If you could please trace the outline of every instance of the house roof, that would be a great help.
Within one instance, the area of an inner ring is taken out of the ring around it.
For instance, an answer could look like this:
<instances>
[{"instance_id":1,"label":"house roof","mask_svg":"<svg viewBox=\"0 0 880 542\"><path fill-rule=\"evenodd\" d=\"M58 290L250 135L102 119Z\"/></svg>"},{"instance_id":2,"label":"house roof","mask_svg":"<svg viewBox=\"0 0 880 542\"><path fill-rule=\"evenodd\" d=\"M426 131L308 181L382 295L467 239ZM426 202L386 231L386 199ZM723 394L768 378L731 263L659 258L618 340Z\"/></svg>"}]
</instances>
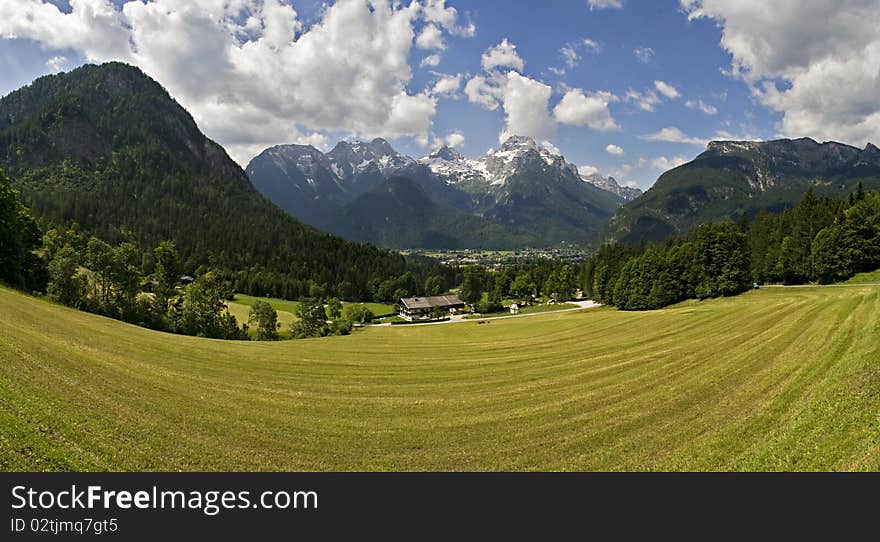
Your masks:
<instances>
[{"instance_id":1,"label":"house roof","mask_svg":"<svg viewBox=\"0 0 880 542\"><path fill-rule=\"evenodd\" d=\"M465 305L456 293L451 295L447 295L409 298L402 298L401 302L406 308L411 309L443 307L449 307L459 305Z\"/></svg>"}]
</instances>

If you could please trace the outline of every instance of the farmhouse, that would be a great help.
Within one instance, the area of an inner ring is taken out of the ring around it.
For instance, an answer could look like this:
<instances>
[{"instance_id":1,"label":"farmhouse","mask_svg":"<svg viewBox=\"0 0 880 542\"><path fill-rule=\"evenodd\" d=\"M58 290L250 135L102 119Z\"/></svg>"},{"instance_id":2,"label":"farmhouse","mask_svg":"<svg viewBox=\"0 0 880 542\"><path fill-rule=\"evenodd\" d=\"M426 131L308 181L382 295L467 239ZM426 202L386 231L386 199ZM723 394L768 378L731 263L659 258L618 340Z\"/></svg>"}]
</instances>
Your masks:
<instances>
[{"instance_id":1,"label":"farmhouse","mask_svg":"<svg viewBox=\"0 0 880 542\"><path fill-rule=\"evenodd\" d=\"M402 298L400 305L400 317L408 321L427 320L433 318L436 314L441 313L453 312L466 306L457 294L447 295L411 298Z\"/></svg>"}]
</instances>

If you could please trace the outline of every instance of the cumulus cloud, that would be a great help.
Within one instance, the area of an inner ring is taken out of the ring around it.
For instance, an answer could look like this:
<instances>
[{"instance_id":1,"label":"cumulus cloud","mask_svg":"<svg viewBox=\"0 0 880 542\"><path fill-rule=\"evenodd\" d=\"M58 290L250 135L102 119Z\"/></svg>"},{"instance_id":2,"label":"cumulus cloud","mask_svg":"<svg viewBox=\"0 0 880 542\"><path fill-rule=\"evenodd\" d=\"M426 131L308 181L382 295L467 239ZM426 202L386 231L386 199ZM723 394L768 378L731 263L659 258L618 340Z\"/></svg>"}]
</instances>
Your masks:
<instances>
[{"instance_id":1,"label":"cumulus cloud","mask_svg":"<svg viewBox=\"0 0 880 542\"><path fill-rule=\"evenodd\" d=\"M610 112L609 104L619 100L616 96L608 92L602 91L586 94L580 89L569 89L553 111L554 117L559 123L576 126L586 126L599 131L610 131L620 129Z\"/></svg>"},{"instance_id":2,"label":"cumulus cloud","mask_svg":"<svg viewBox=\"0 0 880 542\"><path fill-rule=\"evenodd\" d=\"M596 130L607 131L619 128L609 110L609 104L619 99L612 94L604 91L592 92L565 87L563 99L550 111L550 101L553 94L552 88L546 84L521 73L524 64L516 52L516 46L505 39L499 45L488 50L482 57L483 74L474 76L465 83L464 92L470 102L477 104L488 110L495 110L501 107L505 114L505 126L500 135L500 140L504 141L511 135L529 136L539 142L552 142L557 123L589 127Z\"/></svg>"},{"instance_id":3,"label":"cumulus cloud","mask_svg":"<svg viewBox=\"0 0 880 542\"><path fill-rule=\"evenodd\" d=\"M671 100L679 98L680 94L678 90L673 86L665 82L657 79L654 83L656 89L667 98Z\"/></svg>"},{"instance_id":4,"label":"cumulus cloud","mask_svg":"<svg viewBox=\"0 0 880 542\"><path fill-rule=\"evenodd\" d=\"M756 97L763 104L782 113L781 130L787 136L810 136L821 140L832 139L862 145L871 140L880 141L880 102L876 98L880 93L880 29L877 20L880 10L880 0L816 0L811 2L746 0L681 0L681 6L691 19L706 18L714 20L722 30L721 46L732 55L731 73L751 86Z\"/></svg>"},{"instance_id":5,"label":"cumulus cloud","mask_svg":"<svg viewBox=\"0 0 880 542\"><path fill-rule=\"evenodd\" d=\"M508 39L504 38L498 45L489 49L482 55L481 64L484 70L488 71L497 68L512 68L520 72L524 71L524 62L518 54L516 50L516 45L510 43Z\"/></svg>"},{"instance_id":6,"label":"cumulus cloud","mask_svg":"<svg viewBox=\"0 0 880 542\"><path fill-rule=\"evenodd\" d=\"M709 104L707 104L701 100L687 100L684 105L691 109L698 110L708 115L715 115L719 112L716 107Z\"/></svg>"},{"instance_id":7,"label":"cumulus cloud","mask_svg":"<svg viewBox=\"0 0 880 542\"><path fill-rule=\"evenodd\" d=\"M479 105L488 110L496 110L499 105L499 96L503 93L500 87L491 83L487 77L481 76L475 76L467 82L465 86L464 92L469 101Z\"/></svg>"},{"instance_id":8,"label":"cumulus cloud","mask_svg":"<svg viewBox=\"0 0 880 542\"><path fill-rule=\"evenodd\" d=\"M654 50L649 47L639 47L634 50L633 53L636 58L639 62L647 64L652 60L655 54Z\"/></svg>"},{"instance_id":9,"label":"cumulus cloud","mask_svg":"<svg viewBox=\"0 0 880 542\"><path fill-rule=\"evenodd\" d=\"M588 177L599 173L599 168L589 165L582 165L578 166L578 170L579 174L583 177Z\"/></svg>"},{"instance_id":10,"label":"cumulus cloud","mask_svg":"<svg viewBox=\"0 0 880 542\"><path fill-rule=\"evenodd\" d=\"M461 87L463 78L463 74L459 74L455 75L441 75L433 87L432 92L435 96L442 96L455 97Z\"/></svg>"},{"instance_id":11,"label":"cumulus cloud","mask_svg":"<svg viewBox=\"0 0 880 542\"><path fill-rule=\"evenodd\" d=\"M340 0L324 8L317 21L305 28L291 4L278 0L195 0L183 3L174 0L130 1L120 6L108 0L71 0L69 13L44 0L0 1L0 37L33 39L49 51L73 51L90 61L122 60L137 65L164 85L192 114L209 137L220 141L241 164L247 161L255 148L306 138L320 138L320 132L339 131L362 137L392 137L410 136L426 141L436 113L436 100L431 93L407 90L413 75L408 60L414 44L436 50L443 39L442 33L473 36L472 24L460 25L456 11L440 0L404 5L386 0Z\"/></svg>"},{"instance_id":12,"label":"cumulus cloud","mask_svg":"<svg viewBox=\"0 0 880 542\"><path fill-rule=\"evenodd\" d=\"M446 47L442 32L438 26L432 23L426 25L419 34L416 40L416 44L420 49L435 50L444 50Z\"/></svg>"},{"instance_id":13,"label":"cumulus cloud","mask_svg":"<svg viewBox=\"0 0 880 542\"><path fill-rule=\"evenodd\" d=\"M423 67L428 66L432 67L436 67L440 62L440 55L434 54L426 57L421 61L420 66Z\"/></svg>"},{"instance_id":14,"label":"cumulus cloud","mask_svg":"<svg viewBox=\"0 0 880 542\"><path fill-rule=\"evenodd\" d=\"M621 156L625 154L624 149L617 145L613 144L609 144L605 147L605 151L609 154L617 156Z\"/></svg>"},{"instance_id":15,"label":"cumulus cloud","mask_svg":"<svg viewBox=\"0 0 880 542\"><path fill-rule=\"evenodd\" d=\"M465 136L460 132L454 132L447 135L445 139L445 144L450 147L454 148L459 147L463 145L465 141Z\"/></svg>"},{"instance_id":16,"label":"cumulus cloud","mask_svg":"<svg viewBox=\"0 0 880 542\"><path fill-rule=\"evenodd\" d=\"M426 0L423 7L423 11L425 19L430 22L437 23L451 34L462 37L470 37L474 36L476 32L476 28L474 24L469 22L463 25L459 24L459 17L456 8L444 5L446 0Z\"/></svg>"},{"instance_id":17,"label":"cumulus cloud","mask_svg":"<svg viewBox=\"0 0 880 542\"><path fill-rule=\"evenodd\" d=\"M595 10L610 9L623 9L622 0L588 0L588 6L591 11Z\"/></svg>"},{"instance_id":18,"label":"cumulus cloud","mask_svg":"<svg viewBox=\"0 0 880 542\"><path fill-rule=\"evenodd\" d=\"M444 137L435 137L432 143L433 147L438 148L445 146L452 148L459 148L465 143L465 136L459 131L455 131L448 134Z\"/></svg>"},{"instance_id":19,"label":"cumulus cloud","mask_svg":"<svg viewBox=\"0 0 880 542\"><path fill-rule=\"evenodd\" d=\"M666 171L682 165L688 161L684 156L676 156L669 158L661 156L651 161L653 167L661 171Z\"/></svg>"},{"instance_id":20,"label":"cumulus cloud","mask_svg":"<svg viewBox=\"0 0 880 542\"><path fill-rule=\"evenodd\" d=\"M509 71L507 75L507 81L503 94L503 106L506 117L506 126L500 137L501 142L513 135L527 136L539 141L549 140L553 138L555 131L555 126L548 109L552 90L550 86L519 74L515 71Z\"/></svg>"},{"instance_id":21,"label":"cumulus cloud","mask_svg":"<svg viewBox=\"0 0 880 542\"><path fill-rule=\"evenodd\" d=\"M46 62L46 66L54 73L58 73L62 71L67 60L65 56L60 55L56 55L51 58Z\"/></svg>"},{"instance_id":22,"label":"cumulus cloud","mask_svg":"<svg viewBox=\"0 0 880 542\"><path fill-rule=\"evenodd\" d=\"M708 143L708 140L689 136L676 127L666 127L657 132L640 136L640 139L649 141L682 143L699 145L704 146Z\"/></svg>"}]
</instances>

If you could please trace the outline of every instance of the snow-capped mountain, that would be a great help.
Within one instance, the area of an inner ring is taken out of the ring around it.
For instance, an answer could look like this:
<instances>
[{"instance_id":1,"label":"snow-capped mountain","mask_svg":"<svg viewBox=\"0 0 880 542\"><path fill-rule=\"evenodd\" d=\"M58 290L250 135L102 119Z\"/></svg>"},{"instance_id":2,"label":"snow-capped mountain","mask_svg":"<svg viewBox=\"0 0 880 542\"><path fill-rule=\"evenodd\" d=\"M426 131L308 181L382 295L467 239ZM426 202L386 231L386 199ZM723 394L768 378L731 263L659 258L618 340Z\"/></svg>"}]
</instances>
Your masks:
<instances>
[{"instance_id":1,"label":"snow-capped mountain","mask_svg":"<svg viewBox=\"0 0 880 542\"><path fill-rule=\"evenodd\" d=\"M368 172L378 171L386 178L410 167L415 164L415 160L407 156L402 155L395 151L388 142L381 138L377 138L369 142L355 141L349 142L341 141L326 155L335 174L346 181Z\"/></svg>"},{"instance_id":2,"label":"snow-capped mountain","mask_svg":"<svg viewBox=\"0 0 880 542\"><path fill-rule=\"evenodd\" d=\"M619 185L615 178L611 176L606 177L599 174L592 174L590 175L581 175L582 179L602 189L613 193L621 197L627 201L630 201L642 195L642 189Z\"/></svg>"},{"instance_id":3,"label":"snow-capped mountain","mask_svg":"<svg viewBox=\"0 0 880 542\"><path fill-rule=\"evenodd\" d=\"M466 182L479 182L496 187L505 185L506 181L531 163L542 162L549 168L555 168L560 174L577 176L577 169L573 164L567 163L563 157L547 148L539 145L531 138L520 136L512 136L505 141L499 149L490 151L474 159L465 159L457 151L445 146L418 161L427 166L431 172L449 184L458 184Z\"/></svg>"},{"instance_id":4,"label":"snow-capped mountain","mask_svg":"<svg viewBox=\"0 0 880 542\"><path fill-rule=\"evenodd\" d=\"M384 140L340 142L326 155L310 146L285 145L268 149L252 160L246 169L255 187L279 206L312 225L352 238L403 248L414 239L430 239L448 245L427 248L471 247L476 248L516 248L520 246L546 246L562 243L585 244L591 242L604 222L624 200L615 193L601 189L582 179L575 166L558 153L526 137L512 136L497 149L473 159L466 158L452 148L443 147L418 160L399 154ZM428 209L424 202L431 202L432 217L429 221L413 209ZM414 216L403 222L399 214L405 209ZM470 224L469 228L461 229L455 225Z\"/></svg>"},{"instance_id":5,"label":"snow-capped mountain","mask_svg":"<svg viewBox=\"0 0 880 542\"><path fill-rule=\"evenodd\" d=\"M503 186L507 180L528 164L543 161L548 174L577 177L601 189L612 193L629 202L642 194L641 189L622 186L611 176L606 177L598 174L581 175L574 164L567 162L563 156L527 137L513 136L504 142L498 150L491 150L485 154L474 159L467 159L453 149L444 147L418 160L428 167L434 175L453 185L464 185L479 186L480 183L494 187Z\"/></svg>"},{"instance_id":6,"label":"snow-capped mountain","mask_svg":"<svg viewBox=\"0 0 880 542\"><path fill-rule=\"evenodd\" d=\"M378 138L369 142L357 141L341 141L329 152L325 154L310 145L279 145L265 150L248 164L246 171L257 189L275 203L293 215L314 226L325 227L328 219L340 207L394 176L423 177L428 175L427 169L411 158L397 153L385 140Z\"/></svg>"}]
</instances>

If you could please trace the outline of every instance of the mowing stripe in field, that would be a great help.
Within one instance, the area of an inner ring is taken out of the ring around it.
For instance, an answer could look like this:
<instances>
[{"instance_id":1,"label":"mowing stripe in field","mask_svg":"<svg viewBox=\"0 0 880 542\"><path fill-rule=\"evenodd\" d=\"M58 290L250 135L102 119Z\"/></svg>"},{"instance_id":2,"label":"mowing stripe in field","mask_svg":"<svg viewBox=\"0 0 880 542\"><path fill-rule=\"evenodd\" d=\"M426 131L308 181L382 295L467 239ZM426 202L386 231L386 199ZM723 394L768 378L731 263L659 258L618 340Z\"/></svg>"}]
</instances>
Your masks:
<instances>
[{"instance_id":1,"label":"mowing stripe in field","mask_svg":"<svg viewBox=\"0 0 880 542\"><path fill-rule=\"evenodd\" d=\"M750 292L736 298L685 303L659 311L626 313L607 308L447 326L368 328L351 336L273 343L227 342L163 334L50 304L6 289L0 289L0 468L34 470L822 470L880 470L880 287L854 286L846 288L776 288Z\"/></svg>"}]
</instances>

